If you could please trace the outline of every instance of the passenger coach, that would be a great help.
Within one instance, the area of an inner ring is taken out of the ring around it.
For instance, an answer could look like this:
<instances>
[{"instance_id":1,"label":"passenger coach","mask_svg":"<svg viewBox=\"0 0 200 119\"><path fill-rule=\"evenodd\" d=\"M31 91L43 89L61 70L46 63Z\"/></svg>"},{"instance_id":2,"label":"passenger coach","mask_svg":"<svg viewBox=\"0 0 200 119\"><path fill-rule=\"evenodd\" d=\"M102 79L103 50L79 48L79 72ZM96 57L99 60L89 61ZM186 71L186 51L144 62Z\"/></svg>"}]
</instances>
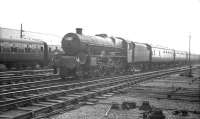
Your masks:
<instances>
[{"instance_id":1,"label":"passenger coach","mask_svg":"<svg viewBox=\"0 0 200 119\"><path fill-rule=\"evenodd\" d=\"M33 66L38 64L39 65L43 66L48 61L47 56L48 56L47 47L48 47L46 43L41 41L27 40L9 39L0 39L0 64L4 64L9 68L14 66L15 67L21 67L31 65Z\"/></svg>"}]
</instances>

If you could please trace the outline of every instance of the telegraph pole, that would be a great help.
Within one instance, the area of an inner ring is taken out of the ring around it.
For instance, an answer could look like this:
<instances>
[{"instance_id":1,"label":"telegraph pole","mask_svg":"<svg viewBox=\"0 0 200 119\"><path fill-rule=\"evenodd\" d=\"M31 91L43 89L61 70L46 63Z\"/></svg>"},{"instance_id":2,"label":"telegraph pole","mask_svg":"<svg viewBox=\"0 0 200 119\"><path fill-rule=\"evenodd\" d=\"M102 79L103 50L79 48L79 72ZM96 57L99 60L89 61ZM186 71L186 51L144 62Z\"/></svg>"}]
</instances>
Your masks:
<instances>
[{"instance_id":1,"label":"telegraph pole","mask_svg":"<svg viewBox=\"0 0 200 119\"><path fill-rule=\"evenodd\" d=\"M21 23L20 34L20 38L24 37L23 36L23 30L22 25Z\"/></svg>"},{"instance_id":2,"label":"telegraph pole","mask_svg":"<svg viewBox=\"0 0 200 119\"><path fill-rule=\"evenodd\" d=\"M192 70L191 67L192 69L191 62L191 48L190 50L191 42L191 32L189 35L189 74L188 74L190 78L192 75Z\"/></svg>"}]
</instances>

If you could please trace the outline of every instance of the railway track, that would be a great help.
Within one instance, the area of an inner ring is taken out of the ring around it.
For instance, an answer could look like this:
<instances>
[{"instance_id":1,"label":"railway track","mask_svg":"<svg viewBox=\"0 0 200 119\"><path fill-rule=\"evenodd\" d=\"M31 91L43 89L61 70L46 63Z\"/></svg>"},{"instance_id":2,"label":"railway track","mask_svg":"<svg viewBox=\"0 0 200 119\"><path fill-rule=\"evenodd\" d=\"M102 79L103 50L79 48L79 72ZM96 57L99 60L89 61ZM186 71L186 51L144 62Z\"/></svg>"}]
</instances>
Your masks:
<instances>
[{"instance_id":1,"label":"railway track","mask_svg":"<svg viewBox=\"0 0 200 119\"><path fill-rule=\"evenodd\" d=\"M47 85L31 87L20 88L20 90L15 90L5 91L0 94L0 119L19 119L39 118L55 113L59 112L64 109L70 109L81 102L89 100L89 101L99 99L102 95L107 96L106 93L112 94L120 89L126 88L130 86L144 81L152 78L170 74L185 71L189 68L185 67L182 68L178 68L166 70L157 71L132 75L121 76L101 79L76 83L65 84ZM45 83L43 82L39 82L35 84ZM16 84L21 85L25 86L25 84ZM53 79L56 80L58 79Z\"/></svg>"},{"instance_id":2,"label":"railway track","mask_svg":"<svg viewBox=\"0 0 200 119\"><path fill-rule=\"evenodd\" d=\"M33 81L24 82L15 84L1 85L0 86L0 93L7 93L13 91L27 90L30 89L38 87L42 87L47 86L54 85L65 82L60 78L55 78L58 76L56 75L48 75L46 76L40 77L40 78Z\"/></svg>"},{"instance_id":3,"label":"railway track","mask_svg":"<svg viewBox=\"0 0 200 119\"><path fill-rule=\"evenodd\" d=\"M37 71L39 74L19 75L21 76L1 76L0 79L0 93L10 92L13 91L26 89L31 88L35 86L38 86L43 84L45 85L51 83L59 82L61 79L57 78L60 76L56 74L53 74L48 72L52 70L43 71L42 69L42 74L41 72L40 74L41 70L37 70ZM45 73L46 72L48 73Z\"/></svg>"},{"instance_id":4,"label":"railway track","mask_svg":"<svg viewBox=\"0 0 200 119\"><path fill-rule=\"evenodd\" d=\"M0 78L7 77L11 77L23 75L32 75L39 74L52 73L53 71L53 69L42 69L38 70L28 70L14 71L10 71L0 72Z\"/></svg>"},{"instance_id":5,"label":"railway track","mask_svg":"<svg viewBox=\"0 0 200 119\"><path fill-rule=\"evenodd\" d=\"M13 84L15 84L23 82L34 81L47 78L52 77L58 77L58 75L56 74L37 74L33 75L29 75L17 76L0 77L0 85Z\"/></svg>"}]
</instances>

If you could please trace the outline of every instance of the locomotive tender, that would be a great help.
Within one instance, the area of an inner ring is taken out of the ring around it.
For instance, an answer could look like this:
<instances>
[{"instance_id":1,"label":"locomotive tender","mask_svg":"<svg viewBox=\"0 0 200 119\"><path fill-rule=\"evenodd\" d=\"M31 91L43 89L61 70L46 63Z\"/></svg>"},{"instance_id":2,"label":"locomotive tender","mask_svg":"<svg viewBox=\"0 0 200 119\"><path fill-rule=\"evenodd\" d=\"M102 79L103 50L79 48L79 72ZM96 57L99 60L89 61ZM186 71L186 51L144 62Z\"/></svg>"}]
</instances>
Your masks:
<instances>
[{"instance_id":1,"label":"locomotive tender","mask_svg":"<svg viewBox=\"0 0 200 119\"><path fill-rule=\"evenodd\" d=\"M127 73L134 72L138 70L145 70L149 69L153 67L171 65L186 64L188 61L188 53L183 51L178 51L171 49L163 48L154 46L144 43L140 43L129 41L119 37L109 37L105 34L99 34L95 36L88 36L82 34L82 29L78 28L76 29L76 33L69 33L64 36L62 40L62 47L65 53L65 54L61 56L58 60L57 65L60 69L60 74L62 78L70 76L81 77L88 76L86 77L118 74L122 74ZM198 55L191 54L191 61L200 61L200 56Z\"/></svg>"}]
</instances>

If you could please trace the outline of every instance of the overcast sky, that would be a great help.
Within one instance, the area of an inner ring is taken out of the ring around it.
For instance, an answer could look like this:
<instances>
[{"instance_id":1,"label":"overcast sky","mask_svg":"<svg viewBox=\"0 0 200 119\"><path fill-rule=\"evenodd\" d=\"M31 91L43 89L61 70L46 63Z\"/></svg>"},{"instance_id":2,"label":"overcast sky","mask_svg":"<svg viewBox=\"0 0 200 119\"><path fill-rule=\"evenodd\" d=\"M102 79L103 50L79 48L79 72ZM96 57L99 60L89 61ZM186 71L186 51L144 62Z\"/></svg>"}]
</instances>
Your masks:
<instances>
[{"instance_id":1,"label":"overcast sky","mask_svg":"<svg viewBox=\"0 0 200 119\"><path fill-rule=\"evenodd\" d=\"M83 33L88 35L92 35L100 33L105 33L109 35L115 36L119 36L133 41L142 42L164 46L180 50L188 50L188 38L190 31L192 36L191 46L192 52L200 54L200 0L0 0L0 27L13 28L19 29L22 22L24 30L32 31L37 32L48 33L57 35L61 37L65 34L69 32L75 32L76 27L83 27ZM60 40L56 41L51 41L51 43L59 44Z\"/></svg>"}]
</instances>

